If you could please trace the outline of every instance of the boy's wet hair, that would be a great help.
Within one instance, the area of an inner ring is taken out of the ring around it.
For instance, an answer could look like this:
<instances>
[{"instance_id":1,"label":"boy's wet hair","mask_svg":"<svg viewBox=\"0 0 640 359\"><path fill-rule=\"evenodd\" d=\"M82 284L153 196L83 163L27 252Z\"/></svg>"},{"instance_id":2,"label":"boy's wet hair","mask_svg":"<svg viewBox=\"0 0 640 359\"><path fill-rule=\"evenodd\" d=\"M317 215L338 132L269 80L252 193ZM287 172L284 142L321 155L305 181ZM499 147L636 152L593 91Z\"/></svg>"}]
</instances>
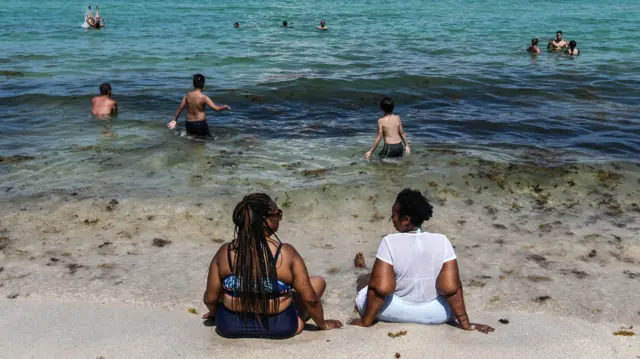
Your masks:
<instances>
[{"instance_id":1,"label":"boy's wet hair","mask_svg":"<svg viewBox=\"0 0 640 359\"><path fill-rule=\"evenodd\" d=\"M407 188L400 192L397 196L395 203L398 204L398 209L399 219L409 215L411 224L415 226L421 226L423 222L430 219L433 214L433 208L426 197L423 196L419 190L415 190Z\"/></svg>"},{"instance_id":2,"label":"boy's wet hair","mask_svg":"<svg viewBox=\"0 0 640 359\"><path fill-rule=\"evenodd\" d=\"M392 113L395 106L394 102L393 101L390 97L384 97L381 99L380 106L381 110L385 112L386 113Z\"/></svg>"},{"instance_id":3,"label":"boy's wet hair","mask_svg":"<svg viewBox=\"0 0 640 359\"><path fill-rule=\"evenodd\" d=\"M532 41L532 45L534 45L534 46L539 44L539 40L537 38L533 38Z\"/></svg>"},{"instance_id":4,"label":"boy's wet hair","mask_svg":"<svg viewBox=\"0 0 640 359\"><path fill-rule=\"evenodd\" d=\"M569 42L569 47L573 49L573 47L574 49L577 45L576 41L573 40Z\"/></svg>"},{"instance_id":5,"label":"boy's wet hair","mask_svg":"<svg viewBox=\"0 0 640 359\"><path fill-rule=\"evenodd\" d=\"M205 77L201 74L197 74L193 75L193 87L196 88L203 89L205 84Z\"/></svg>"},{"instance_id":6,"label":"boy's wet hair","mask_svg":"<svg viewBox=\"0 0 640 359\"><path fill-rule=\"evenodd\" d=\"M563 32L559 30L558 30L556 34L564 35L563 34Z\"/></svg>"},{"instance_id":7,"label":"boy's wet hair","mask_svg":"<svg viewBox=\"0 0 640 359\"><path fill-rule=\"evenodd\" d=\"M110 84L108 83L102 83L99 88L100 90L100 94L103 95L108 95L111 91L112 89Z\"/></svg>"}]
</instances>

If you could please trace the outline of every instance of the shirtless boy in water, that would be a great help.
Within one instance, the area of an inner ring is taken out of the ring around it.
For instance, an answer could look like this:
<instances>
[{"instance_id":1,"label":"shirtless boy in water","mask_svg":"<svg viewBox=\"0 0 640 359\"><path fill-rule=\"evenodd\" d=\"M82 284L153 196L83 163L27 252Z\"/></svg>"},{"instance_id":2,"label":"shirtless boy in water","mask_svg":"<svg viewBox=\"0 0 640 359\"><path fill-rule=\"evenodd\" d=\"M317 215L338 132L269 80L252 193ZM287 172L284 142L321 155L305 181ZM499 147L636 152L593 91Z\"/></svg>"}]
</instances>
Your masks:
<instances>
[{"instance_id":1,"label":"shirtless boy in water","mask_svg":"<svg viewBox=\"0 0 640 359\"><path fill-rule=\"evenodd\" d=\"M402 124L399 116L393 114L394 104L393 100L388 97L384 97L381 101L380 107L384 113L384 116L378 120L378 134L371 149L364 155L368 161L371 157L373 152L377 147L382 139L384 138L384 145L383 149L379 154L380 158L398 158L403 156L403 142L404 144L404 149L408 155L410 152L410 148L402 127Z\"/></svg>"},{"instance_id":2,"label":"shirtless boy in water","mask_svg":"<svg viewBox=\"0 0 640 359\"><path fill-rule=\"evenodd\" d=\"M193 75L193 82L194 90L186 94L183 98L175 115L173 120L167 126L171 129L175 128L179 117L185 106L187 107L186 120L186 130L188 134L203 137L211 137L206 119L205 104L217 112L227 109L231 112L231 107L227 105L218 106L206 95L202 93L205 82L205 77L200 74Z\"/></svg>"},{"instance_id":3,"label":"shirtless boy in water","mask_svg":"<svg viewBox=\"0 0 640 359\"><path fill-rule=\"evenodd\" d=\"M116 101L111 98L112 94L112 89L110 83L104 83L100 85L100 95L93 98L92 101L92 114L97 117L105 117L117 114L118 109Z\"/></svg>"}]
</instances>

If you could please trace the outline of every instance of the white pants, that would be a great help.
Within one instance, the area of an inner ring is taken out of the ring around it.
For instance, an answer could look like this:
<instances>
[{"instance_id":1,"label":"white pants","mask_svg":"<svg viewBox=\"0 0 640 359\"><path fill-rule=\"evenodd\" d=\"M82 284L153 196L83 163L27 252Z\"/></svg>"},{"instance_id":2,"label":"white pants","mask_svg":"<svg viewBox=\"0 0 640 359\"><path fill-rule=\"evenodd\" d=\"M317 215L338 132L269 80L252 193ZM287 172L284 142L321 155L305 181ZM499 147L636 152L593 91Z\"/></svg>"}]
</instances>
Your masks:
<instances>
[{"instance_id":1,"label":"white pants","mask_svg":"<svg viewBox=\"0 0 640 359\"><path fill-rule=\"evenodd\" d=\"M453 319L453 314L451 309L444 297L440 297L430 302L417 303L406 301L399 297L393 295L386 297L382 307L377 314L377 319L386 322L414 323L423 324L440 324L448 322ZM364 311L366 307L368 286L358 292L356 299L356 306L361 315L364 315Z\"/></svg>"}]
</instances>

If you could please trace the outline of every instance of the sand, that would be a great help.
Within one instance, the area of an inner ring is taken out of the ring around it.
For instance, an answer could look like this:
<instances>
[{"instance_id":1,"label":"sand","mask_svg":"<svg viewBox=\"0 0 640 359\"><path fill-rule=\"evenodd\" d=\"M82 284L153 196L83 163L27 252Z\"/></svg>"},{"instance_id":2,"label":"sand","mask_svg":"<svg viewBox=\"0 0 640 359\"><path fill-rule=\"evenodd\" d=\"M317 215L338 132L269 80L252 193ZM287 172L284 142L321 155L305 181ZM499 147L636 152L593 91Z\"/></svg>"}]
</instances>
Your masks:
<instances>
[{"instance_id":1,"label":"sand","mask_svg":"<svg viewBox=\"0 0 640 359\"><path fill-rule=\"evenodd\" d=\"M307 353L329 357L393 357L397 351L404 358L445 357L563 357L634 358L640 356L637 337L619 338L611 334L622 326L637 325L640 320L640 244L638 240L640 209L640 172L636 164L610 163L585 165L513 164L483 160L449 150L420 155L433 167L421 170L419 161L407 166L367 168L368 174L354 177L347 169L288 175L308 177L308 185L262 180L224 177L225 183L241 183L243 188L233 191L229 187L195 188L180 184L160 192L154 188L123 186L116 192L113 187L37 188L25 181L24 188L3 190L0 218L0 357L149 358L254 356L291 357ZM456 248L470 319L497 327L493 334L467 333L453 327L379 324L370 329L350 328L333 332L309 332L281 343L256 340L229 341L219 337L186 309L193 307L202 315L202 299L209 260L222 243L232 238L231 210L244 193L264 190L276 198L285 215L278 235L302 254L311 273L325 276L329 286L323 299L326 317L346 321L351 319L356 277L365 271L352 267L354 253L363 252L370 265L382 237L394 231L388 220L395 194L407 185L424 191L434 204L434 216L424 230L447 234ZM388 331L409 330L407 337L387 338ZM284 167L284 171L302 171L297 167ZM499 324L498 319L510 319L508 325Z\"/></svg>"},{"instance_id":2,"label":"sand","mask_svg":"<svg viewBox=\"0 0 640 359\"><path fill-rule=\"evenodd\" d=\"M398 352L402 358L467 358L471 356L486 358L635 358L640 349L637 338L621 338L612 336L613 324L591 324L579 319L559 317L541 313L487 313L477 316L478 320L496 325L498 330L490 335L473 332L465 332L450 326L425 326L410 324L380 324L370 328L348 327L344 329L325 332L308 332L287 341L249 340L234 340L219 338L212 327L204 327L199 317L186 311L169 311L161 309L149 309L128 305L95 305L70 301L42 301L26 299L2 300L0 307L3 329L0 333L0 356L10 358L226 358L234 357L293 358L303 356L341 358L395 358ZM408 331L404 337L390 338L388 332ZM495 318L509 318L509 325L498 324Z\"/></svg>"}]
</instances>

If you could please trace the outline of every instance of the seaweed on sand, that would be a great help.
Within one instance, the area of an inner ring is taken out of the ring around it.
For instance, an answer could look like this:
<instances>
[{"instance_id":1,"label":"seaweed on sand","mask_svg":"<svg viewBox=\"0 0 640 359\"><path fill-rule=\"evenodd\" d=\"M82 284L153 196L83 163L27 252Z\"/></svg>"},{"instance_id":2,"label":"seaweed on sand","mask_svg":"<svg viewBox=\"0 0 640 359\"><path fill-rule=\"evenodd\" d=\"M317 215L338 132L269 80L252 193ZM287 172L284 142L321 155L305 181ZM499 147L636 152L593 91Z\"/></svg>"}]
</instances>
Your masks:
<instances>
[{"instance_id":1,"label":"seaweed on sand","mask_svg":"<svg viewBox=\"0 0 640 359\"><path fill-rule=\"evenodd\" d=\"M636 335L633 331L627 330L619 330L615 332L612 334L616 336L632 337Z\"/></svg>"},{"instance_id":2,"label":"seaweed on sand","mask_svg":"<svg viewBox=\"0 0 640 359\"><path fill-rule=\"evenodd\" d=\"M395 332L397 333L388 332L388 336L391 338L395 338L407 335L408 332L405 330L401 330L403 331Z\"/></svg>"},{"instance_id":3,"label":"seaweed on sand","mask_svg":"<svg viewBox=\"0 0 640 359\"><path fill-rule=\"evenodd\" d=\"M547 295L543 296L540 296L535 298L534 301L539 303L543 303L551 299L551 297Z\"/></svg>"},{"instance_id":4,"label":"seaweed on sand","mask_svg":"<svg viewBox=\"0 0 640 359\"><path fill-rule=\"evenodd\" d=\"M379 213L377 212L375 212L372 216L370 220L370 222L375 222L379 221L384 220L385 217Z\"/></svg>"},{"instance_id":5,"label":"seaweed on sand","mask_svg":"<svg viewBox=\"0 0 640 359\"><path fill-rule=\"evenodd\" d=\"M553 280L549 277L547 276L531 275L530 275L526 278L530 281L536 283L541 282L550 281Z\"/></svg>"},{"instance_id":6,"label":"seaweed on sand","mask_svg":"<svg viewBox=\"0 0 640 359\"><path fill-rule=\"evenodd\" d=\"M317 177L328 174L332 170L324 168L323 168L321 169L308 170L304 170L300 173L305 177L310 177L312 178Z\"/></svg>"},{"instance_id":7,"label":"seaweed on sand","mask_svg":"<svg viewBox=\"0 0 640 359\"><path fill-rule=\"evenodd\" d=\"M153 241L152 245L158 247L163 247L172 243L172 241L160 238L154 238Z\"/></svg>"},{"instance_id":8,"label":"seaweed on sand","mask_svg":"<svg viewBox=\"0 0 640 359\"><path fill-rule=\"evenodd\" d=\"M31 160L32 160L36 158L32 156L20 155L14 155L12 156L0 156L0 164L13 164Z\"/></svg>"},{"instance_id":9,"label":"seaweed on sand","mask_svg":"<svg viewBox=\"0 0 640 359\"><path fill-rule=\"evenodd\" d=\"M599 170L596 175L599 180L603 182L608 181L615 181L619 180L624 177L622 174L616 172Z\"/></svg>"}]
</instances>

